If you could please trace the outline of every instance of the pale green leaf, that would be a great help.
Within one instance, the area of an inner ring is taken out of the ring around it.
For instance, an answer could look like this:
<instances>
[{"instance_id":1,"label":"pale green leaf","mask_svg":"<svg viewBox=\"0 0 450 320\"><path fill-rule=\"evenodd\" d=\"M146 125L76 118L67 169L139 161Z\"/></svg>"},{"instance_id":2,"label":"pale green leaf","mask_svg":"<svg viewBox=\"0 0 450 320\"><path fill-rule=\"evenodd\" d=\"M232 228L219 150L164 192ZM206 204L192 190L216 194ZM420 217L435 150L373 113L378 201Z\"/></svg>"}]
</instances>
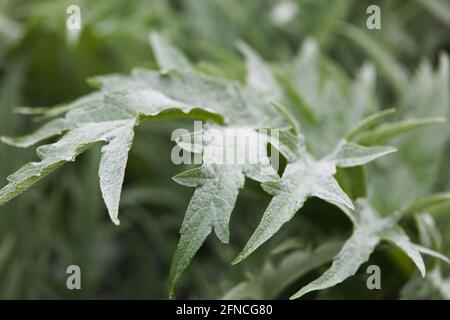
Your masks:
<instances>
[{"instance_id":1,"label":"pale green leaf","mask_svg":"<svg viewBox=\"0 0 450 320\"><path fill-rule=\"evenodd\" d=\"M237 45L239 49L245 57L247 66L247 85L259 91L266 96L274 100L280 100L282 96L282 92L274 75L270 69L258 54L250 47L246 43L239 41Z\"/></svg>"},{"instance_id":2,"label":"pale green leaf","mask_svg":"<svg viewBox=\"0 0 450 320\"><path fill-rule=\"evenodd\" d=\"M203 179L203 178L198 179L199 171L190 171L195 182L198 186L188 206L180 232L181 236L172 261L169 278L169 295L173 297L175 286L181 274L188 266L192 258L201 246L213 229L218 238L224 243L228 243L229 239L229 231L228 226L231 214L235 204L239 191L244 186L244 175L241 169L226 165L218 165L211 168L205 168L206 171L214 170L214 178ZM191 181L185 174L181 181ZM180 179L175 177L176 180Z\"/></svg>"},{"instance_id":3,"label":"pale green leaf","mask_svg":"<svg viewBox=\"0 0 450 320\"><path fill-rule=\"evenodd\" d=\"M415 264L421 273L422 277L424 277L426 272L425 269L425 265L423 259L417 246L412 243L406 233L399 227L393 227L385 230L381 233L381 237L385 240L393 243L394 244L407 254L410 258Z\"/></svg>"},{"instance_id":4,"label":"pale green leaf","mask_svg":"<svg viewBox=\"0 0 450 320\"><path fill-rule=\"evenodd\" d=\"M423 246L414 244L415 248L422 254L424 254L435 258L447 263L448 264L450 264L450 261L448 257L438 252Z\"/></svg>"},{"instance_id":5,"label":"pale green leaf","mask_svg":"<svg viewBox=\"0 0 450 320\"><path fill-rule=\"evenodd\" d=\"M380 157L387 155L391 153L396 152L396 148L383 146L365 147L354 143L343 141L337 148L337 149L332 159L336 162L336 166L344 168L349 167L359 166L365 164L374 160Z\"/></svg>"},{"instance_id":6,"label":"pale green leaf","mask_svg":"<svg viewBox=\"0 0 450 320\"><path fill-rule=\"evenodd\" d=\"M440 194L435 194L418 198L412 203L404 208L400 210L400 216L406 216L411 215L415 213L420 213L436 206L442 205L450 202L450 193L438 193Z\"/></svg>"},{"instance_id":7,"label":"pale green leaf","mask_svg":"<svg viewBox=\"0 0 450 320\"><path fill-rule=\"evenodd\" d=\"M367 145L372 145L381 143L390 138L415 130L426 127L432 125L445 123L445 118L439 117L434 118L414 119L409 119L391 123L381 125L372 130L366 132L360 135L356 141L360 144Z\"/></svg>"},{"instance_id":8,"label":"pale green leaf","mask_svg":"<svg viewBox=\"0 0 450 320\"><path fill-rule=\"evenodd\" d=\"M130 121L129 124L117 129L111 131L106 138L109 143L102 148L102 155L100 163L99 174L101 191L111 219L116 225L120 224L118 217L119 211L119 205L125 173L126 166L128 158L128 154L131 148L134 135L134 130L135 122Z\"/></svg>"},{"instance_id":9,"label":"pale green leaf","mask_svg":"<svg viewBox=\"0 0 450 320\"><path fill-rule=\"evenodd\" d=\"M269 259L256 273L251 275L249 279L236 285L225 294L223 299L276 299L282 291L306 274L326 263L330 262L342 246L342 242L333 240L326 242L313 249L297 249L284 256L281 260L274 263Z\"/></svg>"},{"instance_id":10,"label":"pale green leaf","mask_svg":"<svg viewBox=\"0 0 450 320\"><path fill-rule=\"evenodd\" d=\"M309 292L317 290L325 289L340 283L357 272L360 266L369 259L370 255L381 240L385 240L394 244L410 257L419 270L422 276L425 277L425 265L421 253L429 255L448 262L448 259L443 255L439 253L411 242L408 236L397 223L398 216L389 217L383 218L370 204L366 199L357 199L355 209L354 232L344 245L342 249L334 259L330 268L317 279L304 287L291 297L293 299L299 298Z\"/></svg>"},{"instance_id":11,"label":"pale green leaf","mask_svg":"<svg viewBox=\"0 0 450 320\"><path fill-rule=\"evenodd\" d=\"M203 166L191 169L182 172L171 178L178 183L185 186L192 187L197 187L202 185L206 183L207 181L215 178L215 174L213 166Z\"/></svg>"},{"instance_id":12,"label":"pale green leaf","mask_svg":"<svg viewBox=\"0 0 450 320\"><path fill-rule=\"evenodd\" d=\"M10 139L6 142L17 143L23 146L38 142L46 138L69 131L59 142L49 146L38 148L38 153L43 161L28 165L10 177L10 184L0 191L0 205L5 203L24 191L51 171L62 165L64 161L70 161L95 142L103 141L112 143L116 139L121 140L111 146L106 146L100 172L102 192L111 217L116 224L117 222L118 206L126 161L126 153L131 145L132 136L131 127L139 121L148 120L158 117L176 116L181 117L187 116L201 118L220 119L220 117L205 109L172 99L160 92L150 89L142 89L143 84L136 80L129 81L128 90L118 91L112 91L118 84L102 84L106 86L103 97L100 101L97 94L88 95L85 99L79 99L72 107L64 118L54 120L31 136L15 140ZM50 159L42 158L43 152L50 155L48 150L54 152ZM104 161L114 163L118 166L107 168ZM81 134L83 129L92 131L92 136L85 136L90 133ZM109 135L101 130L103 126L110 129ZM117 127L113 124L124 122L128 124ZM66 156L67 150L72 150L70 158ZM109 175L116 175L116 181L111 180ZM117 81L112 78L102 78L106 81ZM65 156L61 159L57 157L59 153ZM94 135L99 130L104 134ZM115 162L110 161L114 158Z\"/></svg>"},{"instance_id":13,"label":"pale green leaf","mask_svg":"<svg viewBox=\"0 0 450 320\"><path fill-rule=\"evenodd\" d=\"M77 156L88 148L94 143L102 141L108 142L109 133L129 125L131 120L119 120L100 123L94 123L83 125L76 129L72 130L57 142L53 144L40 147L36 150L41 161L27 164L12 175L8 177L9 184L0 190L0 206L19 195L54 170L69 161L74 161Z\"/></svg>"},{"instance_id":14,"label":"pale green leaf","mask_svg":"<svg viewBox=\"0 0 450 320\"><path fill-rule=\"evenodd\" d=\"M296 162L288 164L283 174L281 181L262 185L266 191L272 191L274 195L257 228L238 257L232 262L235 264L243 260L261 245L270 238L287 222L291 219L309 197L315 196L334 204L341 205L353 208L352 202L341 188L333 177L335 171L335 167L333 163L325 161L318 161L301 159Z\"/></svg>"},{"instance_id":15,"label":"pale green leaf","mask_svg":"<svg viewBox=\"0 0 450 320\"><path fill-rule=\"evenodd\" d=\"M158 34L159 33L152 32L149 37L153 50L156 59L159 66L162 71L165 71L173 69L188 70L193 69L188 59L184 55L181 51L174 47Z\"/></svg>"},{"instance_id":16,"label":"pale green leaf","mask_svg":"<svg viewBox=\"0 0 450 320\"><path fill-rule=\"evenodd\" d=\"M225 120L226 125L231 123L236 126L246 126L256 128L263 128L267 127L274 128L285 126L285 120L279 114L271 103L253 91L247 88L243 88L240 83L192 73L179 72L162 75L156 72L140 69L133 70L133 79L141 84L161 93L174 100L183 102L190 105L204 109L211 110L215 113L221 115Z\"/></svg>"},{"instance_id":17,"label":"pale green leaf","mask_svg":"<svg viewBox=\"0 0 450 320\"><path fill-rule=\"evenodd\" d=\"M292 299L296 299L312 291L325 289L340 283L357 272L360 266L369 259L372 252L381 239L367 230L363 227L360 228L356 229L352 236L346 242L341 250L334 259L330 268L320 277L301 289L290 298Z\"/></svg>"},{"instance_id":18,"label":"pale green leaf","mask_svg":"<svg viewBox=\"0 0 450 320\"><path fill-rule=\"evenodd\" d=\"M70 125L68 124L66 119L55 119L46 124L42 127L32 134L24 136L18 137L6 137L4 136L0 138L1 142L13 146L17 147L26 148L46 139L56 136L61 135L62 133L70 128Z\"/></svg>"},{"instance_id":19,"label":"pale green leaf","mask_svg":"<svg viewBox=\"0 0 450 320\"><path fill-rule=\"evenodd\" d=\"M427 273L426 277L424 278L417 276L412 279L402 288L401 293L401 298L410 300L415 299L421 299L419 300L428 299L439 300L443 299L450 300L450 279L444 278L441 271L439 267L435 267L432 271Z\"/></svg>"},{"instance_id":20,"label":"pale green leaf","mask_svg":"<svg viewBox=\"0 0 450 320\"><path fill-rule=\"evenodd\" d=\"M346 140L350 141L354 141L360 134L369 129L372 129L374 126L379 125L384 118L396 112L396 110L394 109L387 109L374 114L369 116L365 118L353 129L347 134L346 139Z\"/></svg>"},{"instance_id":21,"label":"pale green leaf","mask_svg":"<svg viewBox=\"0 0 450 320\"><path fill-rule=\"evenodd\" d=\"M19 114L35 116L34 119L39 121L60 116L66 113L71 110L84 107L87 107L91 105L101 104L103 101L103 92L96 91L75 100L69 103L50 107L18 107L14 108L14 111Z\"/></svg>"},{"instance_id":22,"label":"pale green leaf","mask_svg":"<svg viewBox=\"0 0 450 320\"><path fill-rule=\"evenodd\" d=\"M202 136L198 139L203 143L200 147L188 144L194 142L190 138L185 136L177 141L178 145L186 150L194 150L201 151L203 166L191 169L175 176L174 180L185 186L197 187L186 212L185 218L180 232L181 238L173 258L169 280L169 295L173 295L176 284L181 274L188 266L190 261L212 230L222 242L228 243L229 239L228 225L239 191L243 187L245 176L258 181L271 181L280 179L277 174L270 165L269 159L266 152L268 140L267 136L258 134L256 130L212 127L201 132ZM249 152L248 156L253 162L239 162L237 157L242 156L245 152ZM249 146L253 146L248 150L244 149ZM196 227L200 222L202 227ZM226 161L232 160L232 164ZM198 131L193 134L200 134Z\"/></svg>"},{"instance_id":23,"label":"pale green leaf","mask_svg":"<svg viewBox=\"0 0 450 320\"><path fill-rule=\"evenodd\" d=\"M233 264L239 263L275 234L286 222L290 221L308 198L316 197L342 208L353 209L352 201L339 185L334 177L337 166L346 167L359 166L396 150L390 147L377 147L367 148L351 143L343 142L329 155L320 160L316 160L303 149L303 138L299 137L297 141L299 148L303 151L303 155L294 162L287 165L280 182L270 182L262 185L265 191L274 195L257 228L239 255L233 262ZM350 213L348 218L352 218Z\"/></svg>"},{"instance_id":24,"label":"pale green leaf","mask_svg":"<svg viewBox=\"0 0 450 320\"><path fill-rule=\"evenodd\" d=\"M420 243L425 246L431 248L442 249L443 238L441 233L436 222L432 216L428 213L418 213L414 215L414 219L416 223L419 234Z\"/></svg>"},{"instance_id":25,"label":"pale green leaf","mask_svg":"<svg viewBox=\"0 0 450 320\"><path fill-rule=\"evenodd\" d=\"M212 230L211 222L208 214L207 209L200 209L190 222L194 224L189 230L181 234L176 250L172 259L169 273L168 288L169 297L174 297L175 285L178 281L183 271L185 270L196 253L202 245Z\"/></svg>"}]
</instances>

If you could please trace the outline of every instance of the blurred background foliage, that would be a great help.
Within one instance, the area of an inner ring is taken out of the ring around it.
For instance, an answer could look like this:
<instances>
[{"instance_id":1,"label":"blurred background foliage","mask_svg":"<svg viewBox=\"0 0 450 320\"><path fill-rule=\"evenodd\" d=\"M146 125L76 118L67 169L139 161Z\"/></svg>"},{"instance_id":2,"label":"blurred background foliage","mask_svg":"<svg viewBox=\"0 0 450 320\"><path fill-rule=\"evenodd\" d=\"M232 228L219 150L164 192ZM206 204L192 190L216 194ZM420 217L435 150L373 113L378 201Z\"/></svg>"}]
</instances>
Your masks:
<instances>
[{"instance_id":1,"label":"blurred background foliage","mask_svg":"<svg viewBox=\"0 0 450 320\"><path fill-rule=\"evenodd\" d=\"M387 0L381 1L333 0L180 0L130 1L0 0L0 134L19 135L31 131L40 124L13 112L16 106L48 106L62 104L91 91L85 79L98 74L128 72L134 67L156 68L148 42L149 31L160 31L185 52L203 72L242 80L245 76L245 65L235 46L237 39L245 40L270 62L286 92L288 106L299 119L309 119L305 105L310 104L320 112L320 106L339 109L352 104L352 113L343 122L336 118L336 126L329 130L320 123L304 122L306 135L324 142L349 129L362 115L357 112L396 107L398 118L449 115L448 62L442 54L450 51L450 2L446 0ZM127 298L164 299L170 260L178 238L178 233L192 190L177 185L169 178L183 169L172 165L170 133L175 128L189 123L181 121L160 121L151 126L139 127L129 162L121 207L122 225L116 228L109 220L100 195L97 177L99 150L92 150L6 206L0 208L0 298ZM309 200L300 214L260 250L242 264L233 267L229 264L251 234L269 200L256 183L247 181L233 214L231 245L225 246L213 237L207 240L182 279L178 293L179 298L285 298L320 274L351 232L351 225L337 208L315 199ZM395 155L378 161L366 169L369 193L379 211L389 213L419 196L449 189L450 131L447 125L419 130L391 142L401 150ZM382 290L367 291L365 264L358 274L336 287L308 295L307 298L450 298L449 267L430 264L427 278L421 279L406 256L390 246L381 245L367 264L378 264L382 271ZM447 205L405 222L405 226L417 240L450 255L450 209ZM19 150L0 144L0 180L5 181L7 175L35 157L33 150ZM81 6L82 30L77 36L69 35L65 25L67 17L66 9L71 3ZM66 266L78 264L82 271L82 291L66 290ZM382 30L366 29L366 9L371 3L381 6ZM344 188L356 196L362 190L352 189L352 181L340 181Z\"/></svg>"}]
</instances>

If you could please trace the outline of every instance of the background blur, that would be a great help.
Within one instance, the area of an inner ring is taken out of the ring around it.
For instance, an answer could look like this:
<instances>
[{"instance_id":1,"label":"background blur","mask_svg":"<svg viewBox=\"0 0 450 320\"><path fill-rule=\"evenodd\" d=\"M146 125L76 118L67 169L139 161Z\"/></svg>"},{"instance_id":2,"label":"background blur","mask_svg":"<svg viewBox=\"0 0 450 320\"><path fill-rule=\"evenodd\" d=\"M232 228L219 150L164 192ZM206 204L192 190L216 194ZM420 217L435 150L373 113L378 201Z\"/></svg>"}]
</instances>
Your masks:
<instances>
[{"instance_id":1,"label":"background blur","mask_svg":"<svg viewBox=\"0 0 450 320\"><path fill-rule=\"evenodd\" d=\"M29 117L15 114L14 106L50 106L65 103L93 90L85 83L88 77L100 74L128 72L134 67L156 68L148 42L148 33L152 30L161 32L188 55L202 71L229 78L244 79L245 63L235 47L236 39L243 39L258 51L281 74L288 69L306 38L317 42L326 72L318 76L332 77L344 87L358 83L358 72L363 65L376 70L372 101L377 108L397 107L402 115L426 116L441 115L448 117L450 84L444 82L439 65L439 53L450 51L450 0L417 0L413 1L309 0L285 1L263 0L152 0L76 1L0 0L0 135L19 135L30 132L40 125ZM68 164L21 196L0 209L0 298L130 298L165 299L169 264L178 239L178 231L193 190L178 185L170 178L184 168L172 166L170 132L184 123L173 121L160 121L148 126L139 126L128 165L121 209L121 227L115 227L110 221L99 192L98 177L99 147L87 152L76 163ZM238 267L229 265L254 230L270 198L254 183L247 181L232 216L231 245L224 246L214 237L209 238L182 277L177 293L179 298L208 298L235 297L286 298L295 290L320 274L321 268L308 270L294 279L288 279L280 290L267 290L275 284L285 281L290 268L298 270L310 252L326 239L345 240L351 230L350 222L336 208L314 199L308 201L302 212L266 245ZM402 145L404 151L388 163L381 161L369 167L368 176L373 198L379 210L389 212L420 195L449 189L449 129L429 129L395 142ZM366 290L364 272L333 288L308 295L309 298L369 298L436 297L436 283L429 279L419 281L409 259L394 248L379 246L369 262L379 264L383 272L383 290ZM25 163L36 159L34 149L20 150L0 144L0 181L6 185L6 177ZM434 215L437 222L433 232L438 238L435 247L450 256L450 208L446 207ZM81 7L82 29L78 39L68 38L66 26L66 9L71 3ZM66 267L72 264L80 265L82 272L82 290L69 291L66 287ZM381 6L382 30L368 30L366 9L371 3ZM290 258L286 268L277 269L275 262ZM410 230L419 236L415 224L411 223ZM448 277L448 267L437 276ZM438 285L447 283L439 277Z\"/></svg>"}]
</instances>

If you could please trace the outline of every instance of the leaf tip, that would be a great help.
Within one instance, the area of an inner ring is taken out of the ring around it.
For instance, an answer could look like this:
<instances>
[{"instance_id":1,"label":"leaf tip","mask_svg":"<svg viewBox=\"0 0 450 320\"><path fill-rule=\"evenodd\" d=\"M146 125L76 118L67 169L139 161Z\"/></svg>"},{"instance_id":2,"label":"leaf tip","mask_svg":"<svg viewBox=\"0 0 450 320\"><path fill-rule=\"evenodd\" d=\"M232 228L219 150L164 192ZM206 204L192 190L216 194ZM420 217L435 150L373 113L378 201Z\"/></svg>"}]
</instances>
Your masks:
<instances>
[{"instance_id":1,"label":"leaf tip","mask_svg":"<svg viewBox=\"0 0 450 320\"><path fill-rule=\"evenodd\" d=\"M394 153L398 151L399 150L395 147L391 146L388 146L384 147L384 152L380 153L380 157Z\"/></svg>"},{"instance_id":2,"label":"leaf tip","mask_svg":"<svg viewBox=\"0 0 450 320\"><path fill-rule=\"evenodd\" d=\"M169 283L168 288L168 299L173 300L175 297L175 292L174 288L175 289L173 284L171 283Z\"/></svg>"},{"instance_id":3,"label":"leaf tip","mask_svg":"<svg viewBox=\"0 0 450 320\"><path fill-rule=\"evenodd\" d=\"M423 267L419 268L419 272L420 272L422 278L425 278L426 274L426 272L425 268L421 268Z\"/></svg>"},{"instance_id":4,"label":"leaf tip","mask_svg":"<svg viewBox=\"0 0 450 320\"><path fill-rule=\"evenodd\" d=\"M301 297L305 294L309 292L309 290L305 290L305 288L300 289L298 292L297 292L291 296L290 295L289 300L293 300L297 299Z\"/></svg>"},{"instance_id":5,"label":"leaf tip","mask_svg":"<svg viewBox=\"0 0 450 320\"><path fill-rule=\"evenodd\" d=\"M26 148L30 146L31 144L22 139L8 136L0 136L0 142L13 147L22 148Z\"/></svg>"},{"instance_id":6,"label":"leaf tip","mask_svg":"<svg viewBox=\"0 0 450 320\"><path fill-rule=\"evenodd\" d=\"M86 83L90 86L95 89L101 89L102 85L102 83L100 79L99 78L94 76L95 77L89 77L86 79Z\"/></svg>"},{"instance_id":7,"label":"leaf tip","mask_svg":"<svg viewBox=\"0 0 450 320\"><path fill-rule=\"evenodd\" d=\"M4 143L5 144L11 145L11 140L10 140L11 138L7 136L0 136L0 142Z\"/></svg>"}]
</instances>

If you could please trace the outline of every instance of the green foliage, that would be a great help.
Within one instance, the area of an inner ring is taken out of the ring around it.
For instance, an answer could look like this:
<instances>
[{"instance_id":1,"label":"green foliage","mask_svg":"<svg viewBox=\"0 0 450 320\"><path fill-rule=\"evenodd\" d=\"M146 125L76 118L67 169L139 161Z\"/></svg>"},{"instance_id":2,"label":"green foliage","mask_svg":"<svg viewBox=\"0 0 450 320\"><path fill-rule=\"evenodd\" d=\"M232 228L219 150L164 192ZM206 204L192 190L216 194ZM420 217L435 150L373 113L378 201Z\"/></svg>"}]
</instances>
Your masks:
<instances>
[{"instance_id":1,"label":"green foliage","mask_svg":"<svg viewBox=\"0 0 450 320\"><path fill-rule=\"evenodd\" d=\"M427 254L441 259L450 264L450 261L448 258L440 254L412 243L404 231L397 225L398 215L394 214L390 217L381 219L379 214L373 211L366 199L358 199L354 213L354 230L352 235L345 243L341 250L333 260L333 264L323 275L306 286L291 297L298 298L305 294L314 290L321 290L337 284L356 273L361 264L367 261L370 255L380 241L384 240L392 243L398 247L407 254L417 267L424 278L425 274L425 266L421 254Z\"/></svg>"}]
</instances>

